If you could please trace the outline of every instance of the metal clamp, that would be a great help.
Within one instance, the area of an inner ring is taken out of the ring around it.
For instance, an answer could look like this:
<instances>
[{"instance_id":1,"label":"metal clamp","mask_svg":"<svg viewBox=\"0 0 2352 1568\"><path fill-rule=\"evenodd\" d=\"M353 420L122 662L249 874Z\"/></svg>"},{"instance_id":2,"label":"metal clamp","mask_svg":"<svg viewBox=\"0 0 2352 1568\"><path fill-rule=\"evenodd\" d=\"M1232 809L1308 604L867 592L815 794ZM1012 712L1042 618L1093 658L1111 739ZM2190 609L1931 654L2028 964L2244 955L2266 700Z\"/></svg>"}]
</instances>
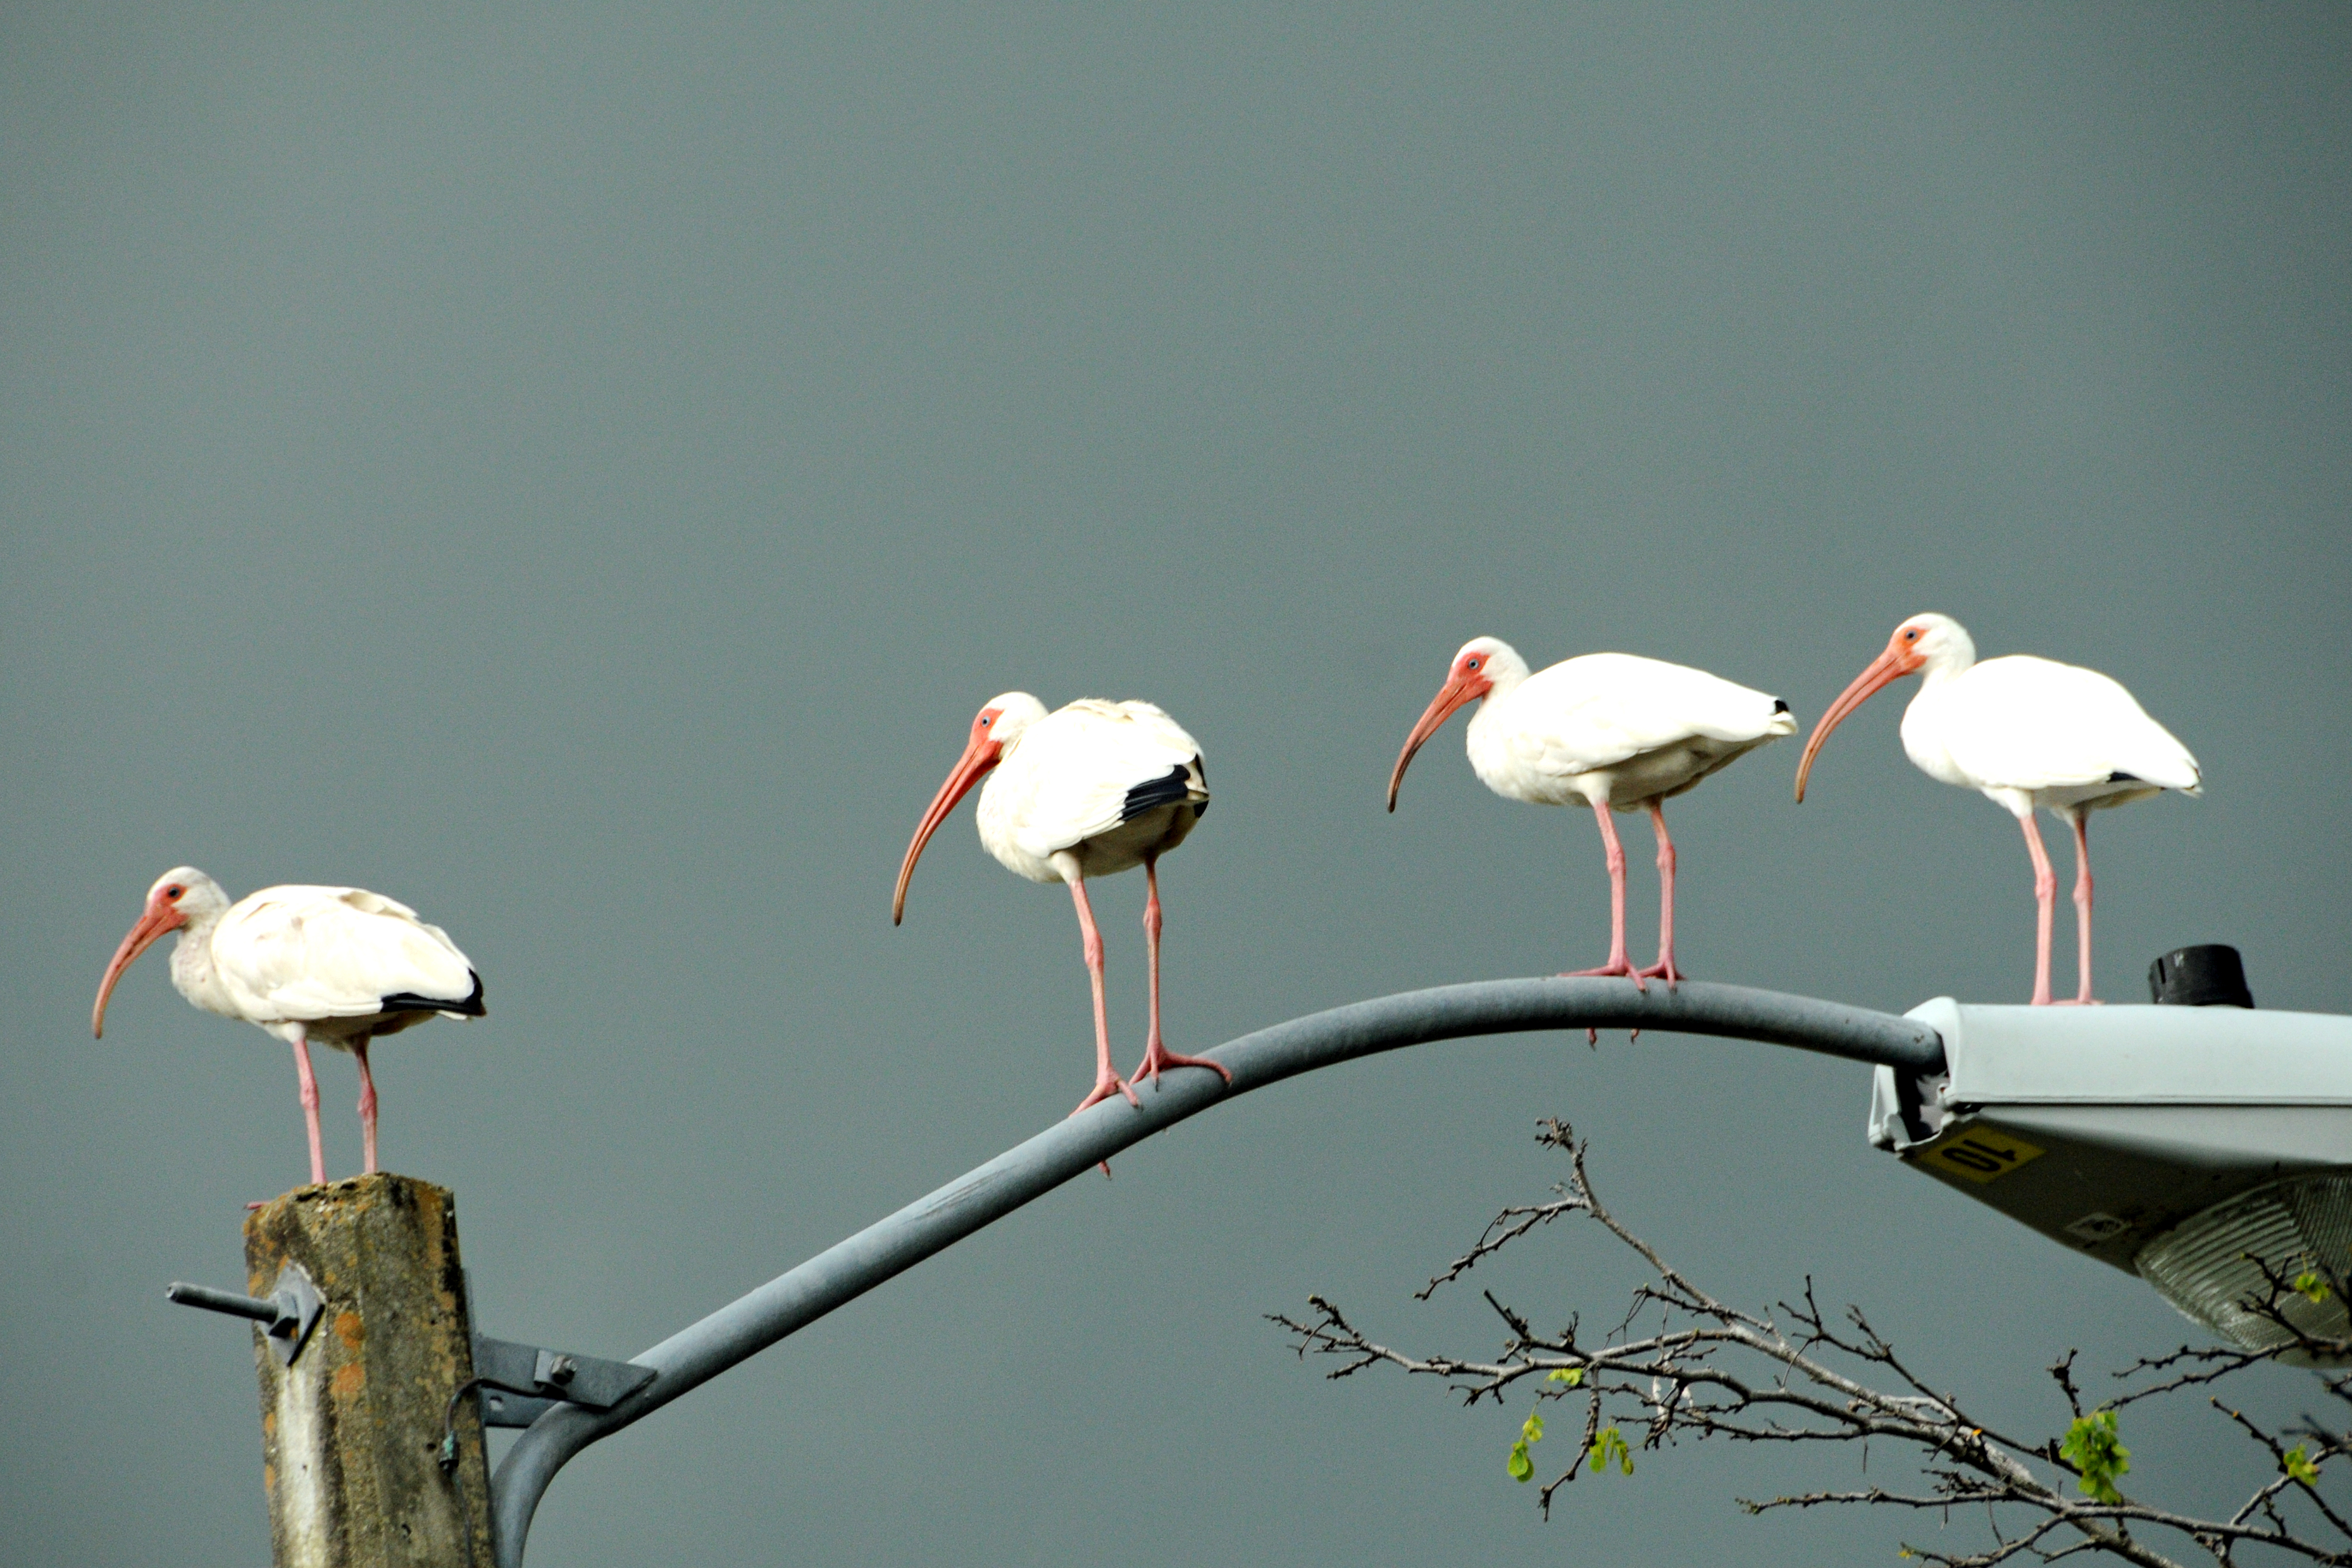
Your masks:
<instances>
[{"instance_id":1,"label":"metal clamp","mask_svg":"<svg viewBox=\"0 0 2352 1568\"><path fill-rule=\"evenodd\" d=\"M476 1332L472 1343L475 1382L481 1386L480 1419L485 1426L526 1427L559 1402L577 1405L592 1410L605 1410L653 1381L656 1369L504 1341Z\"/></svg>"},{"instance_id":2,"label":"metal clamp","mask_svg":"<svg viewBox=\"0 0 2352 1568\"><path fill-rule=\"evenodd\" d=\"M299 1354L323 1311L324 1300L300 1264L289 1262L281 1269L268 1299L243 1296L184 1282L173 1282L166 1289L167 1300L253 1321L262 1324L262 1331L281 1365L290 1365Z\"/></svg>"}]
</instances>

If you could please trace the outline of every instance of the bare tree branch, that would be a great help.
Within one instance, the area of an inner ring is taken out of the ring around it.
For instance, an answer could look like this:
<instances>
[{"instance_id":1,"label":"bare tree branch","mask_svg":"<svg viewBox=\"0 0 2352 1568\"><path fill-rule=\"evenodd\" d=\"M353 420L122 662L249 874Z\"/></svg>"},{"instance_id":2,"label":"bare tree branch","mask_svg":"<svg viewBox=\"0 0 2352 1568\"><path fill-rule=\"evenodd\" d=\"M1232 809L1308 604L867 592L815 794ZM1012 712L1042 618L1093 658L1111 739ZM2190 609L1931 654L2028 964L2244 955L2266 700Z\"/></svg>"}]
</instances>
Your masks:
<instances>
[{"instance_id":1,"label":"bare tree branch","mask_svg":"<svg viewBox=\"0 0 2352 1568\"><path fill-rule=\"evenodd\" d=\"M2129 1386L2086 1412L2071 1351L2046 1369L2064 1401L2068 1436L2031 1440L1996 1429L1908 1364L1855 1306L1833 1317L1821 1307L1809 1277L1801 1298L1760 1315L1719 1300L1675 1267L1601 1204L1588 1177L1585 1145L1559 1120L1538 1123L1538 1142L1566 1154L1570 1170L1548 1203L1504 1208L1468 1249L1415 1296L1422 1300L1507 1247L1565 1216L1585 1216L1648 1268L1622 1320L1595 1344L1581 1342L1577 1320L1549 1336L1488 1290L1482 1292L1507 1332L1492 1359L1410 1353L1370 1339L1322 1296L1310 1297L1306 1320L1274 1314L1299 1354L1335 1357L1334 1379L1381 1365L1444 1382L1469 1405L1527 1392L1537 1407L1572 1397L1585 1403L1581 1440L1567 1464L1537 1495L1547 1518L1556 1493L1577 1478L1664 1448L1680 1437L1794 1446L1886 1441L1914 1458L1925 1491L1823 1489L1738 1502L1748 1513L1848 1506L1944 1512L1981 1504L1990 1541L1980 1552L1951 1552L1906 1544L1906 1555L1949 1568L1982 1568L2093 1554L2156 1568L2180 1568L2183 1549L2228 1568L2254 1548L2315 1563L2352 1565L2352 1525L2317 1490L2321 1467L2352 1458L2352 1433L2331 1432L2310 1416L2289 1431L2273 1431L2216 1400L2211 1403L2267 1454L2276 1471L2228 1518L2201 1518L2126 1495L2117 1483L2129 1466L2115 1442L2115 1411L2140 1401L2215 1383L2288 1353L2352 1360L2352 1342L2314 1335L2295 1321L2294 1297L2316 1303L2343 1281L2306 1270L2292 1279L2259 1261L2267 1292L2244 1309L2282 1331L2282 1345L2268 1352L2192 1347L2137 1363L2116 1375ZM1513 1456L1513 1473L1524 1480L1542 1426L1531 1421ZM2330 1398L2352 1405L2352 1373L2321 1379Z\"/></svg>"}]
</instances>

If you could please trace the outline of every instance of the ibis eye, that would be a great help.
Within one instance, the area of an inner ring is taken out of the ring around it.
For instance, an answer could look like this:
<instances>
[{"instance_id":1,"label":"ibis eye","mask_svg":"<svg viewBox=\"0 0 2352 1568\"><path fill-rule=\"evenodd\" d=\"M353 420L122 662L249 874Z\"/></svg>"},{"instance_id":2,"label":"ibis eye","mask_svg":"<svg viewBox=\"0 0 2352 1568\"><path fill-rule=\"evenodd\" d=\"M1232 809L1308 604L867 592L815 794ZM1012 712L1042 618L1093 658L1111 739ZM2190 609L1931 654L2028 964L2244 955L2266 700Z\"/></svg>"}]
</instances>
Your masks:
<instances>
[{"instance_id":1,"label":"ibis eye","mask_svg":"<svg viewBox=\"0 0 2352 1568\"><path fill-rule=\"evenodd\" d=\"M184 896L185 890L184 887L174 885L166 889L166 897L173 900L176 900Z\"/></svg>"},{"instance_id":2,"label":"ibis eye","mask_svg":"<svg viewBox=\"0 0 2352 1568\"><path fill-rule=\"evenodd\" d=\"M992 719L989 717L983 716L980 721L980 727L986 728L990 726L992 722Z\"/></svg>"},{"instance_id":3,"label":"ibis eye","mask_svg":"<svg viewBox=\"0 0 2352 1568\"><path fill-rule=\"evenodd\" d=\"M1478 661L1475 658L1465 662L1465 670L1475 671L1479 667Z\"/></svg>"}]
</instances>

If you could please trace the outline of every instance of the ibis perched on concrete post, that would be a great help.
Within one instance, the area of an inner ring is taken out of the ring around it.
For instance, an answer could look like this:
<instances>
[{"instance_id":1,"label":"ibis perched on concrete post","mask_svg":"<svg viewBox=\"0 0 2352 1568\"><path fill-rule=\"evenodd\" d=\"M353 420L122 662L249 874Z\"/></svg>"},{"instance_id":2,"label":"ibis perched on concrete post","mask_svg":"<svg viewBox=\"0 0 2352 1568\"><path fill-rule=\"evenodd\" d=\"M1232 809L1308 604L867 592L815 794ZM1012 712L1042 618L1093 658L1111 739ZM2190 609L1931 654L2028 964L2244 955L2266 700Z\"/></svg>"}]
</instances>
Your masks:
<instances>
[{"instance_id":1,"label":"ibis perched on concrete post","mask_svg":"<svg viewBox=\"0 0 2352 1568\"><path fill-rule=\"evenodd\" d=\"M1171 1052L1163 1042L1160 1006L1160 908L1156 878L1157 859L1186 838L1210 801L1201 748L1167 713L1149 702L1079 700L1050 713L1028 692L1009 692L990 700L972 721L966 748L925 813L902 861L894 894L893 924L902 921L908 885L924 846L966 793L986 777L976 814L981 843L1000 864L1032 881L1066 883L1073 897L1092 988L1097 1054L1097 1079L1077 1111L1118 1093L1140 1103L1112 1066L1108 1029L1103 947L1084 881L1141 865L1146 870L1150 1021L1146 1053L1132 1079L1176 1067L1208 1068L1231 1081L1230 1072L1215 1061Z\"/></svg>"},{"instance_id":2,"label":"ibis perched on concrete post","mask_svg":"<svg viewBox=\"0 0 2352 1568\"><path fill-rule=\"evenodd\" d=\"M105 972L92 1014L93 1035L101 1037L110 992L133 961L163 934L180 931L171 962L172 983L185 999L204 1011L252 1023L293 1047L314 1185L326 1183L317 1087L308 1047L315 1040L354 1055L358 1065L365 1172L377 1171L377 1098L368 1056L371 1041L436 1016L474 1018L485 1014L481 977L443 930L422 921L412 909L381 895L355 888L291 885L267 888L232 904L216 881L191 866L169 870L152 886L142 917L123 940Z\"/></svg>"},{"instance_id":3,"label":"ibis perched on concrete post","mask_svg":"<svg viewBox=\"0 0 2352 1568\"><path fill-rule=\"evenodd\" d=\"M1918 768L1939 782L1975 789L2011 813L2021 826L2033 867L2038 918L2033 1005L2052 1004L2051 963L2056 878L2032 814L2045 808L2074 830L2078 872L2074 892L2078 934L2078 1004L2092 1004L2092 879L2088 862L2087 814L2171 791L2201 795L2201 770L2187 748L2148 716L2124 686L2101 672L2031 656L2010 655L1978 663L1972 640L1961 625L1941 614L1921 614L1899 625L1882 654L1860 673L1823 715L1802 752L1794 794L1802 802L1811 768L1831 731L1875 691L1905 675L1921 674L1922 687L1906 710L1899 730L1906 752Z\"/></svg>"},{"instance_id":4,"label":"ibis perched on concrete post","mask_svg":"<svg viewBox=\"0 0 2352 1568\"><path fill-rule=\"evenodd\" d=\"M1676 859L1661 805L1761 744L1795 731L1788 703L1696 669L1637 656L1604 652L1573 658L1535 673L1510 646L1489 636L1468 641L1455 655L1445 683L1410 733L1389 782L1388 808L1393 813L1402 779L1414 754L1458 707L1484 700L1470 722L1466 747L1475 773L1493 793L1525 803L1591 806L1603 841L1612 892L1612 945L1605 963L1573 974L1680 980L1674 948L1674 901ZM1611 813L1647 809L1656 839L1661 898L1659 951L1655 963L1638 971L1630 962L1625 929L1625 860Z\"/></svg>"}]
</instances>

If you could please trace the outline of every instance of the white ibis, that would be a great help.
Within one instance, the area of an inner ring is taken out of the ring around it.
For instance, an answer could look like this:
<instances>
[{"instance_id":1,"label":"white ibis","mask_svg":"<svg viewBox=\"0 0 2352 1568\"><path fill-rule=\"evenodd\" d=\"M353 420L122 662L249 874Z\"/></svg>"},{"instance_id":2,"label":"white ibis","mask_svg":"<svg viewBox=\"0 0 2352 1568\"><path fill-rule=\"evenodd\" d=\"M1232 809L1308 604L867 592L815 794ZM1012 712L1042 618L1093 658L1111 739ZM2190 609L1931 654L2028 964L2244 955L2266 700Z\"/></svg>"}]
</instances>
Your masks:
<instances>
[{"instance_id":1,"label":"white ibis","mask_svg":"<svg viewBox=\"0 0 2352 1568\"><path fill-rule=\"evenodd\" d=\"M1521 656L1499 639L1481 637L1464 645L1453 660L1447 680L1409 736L1389 783L1389 810L1394 812L1401 779L1416 752L1458 707L1485 699L1469 725L1466 751L1476 776L1498 795L1531 804L1591 805L1603 839L1612 890L1612 948L1606 963L1578 974L1680 979L1674 954L1675 854L1661 805L1763 743L1795 731L1788 703L1696 669L1636 656L1605 652L1572 658L1532 675ZM1661 889L1659 955L1654 965L1638 971L1630 963L1625 931L1625 860L1611 814L1644 808L1654 825Z\"/></svg>"},{"instance_id":2,"label":"white ibis","mask_svg":"<svg viewBox=\"0 0 2352 1568\"><path fill-rule=\"evenodd\" d=\"M1967 630L1945 615L1923 613L1899 626L1883 653L1854 679L1824 714L1806 746L1796 780L1796 799L1802 802L1810 768L1830 731L1875 691L1900 677L1921 672L1922 687L1906 710L1899 729L1906 752L1918 768L1940 782L1974 789L2011 813L2022 828L2034 869L2039 926L2033 1005L2051 1004L2051 952L2056 879L2032 813L2045 808L2073 827L2077 858L2078 993L2074 1003L2092 1004L2092 891L2086 834L2087 813L2176 790L2193 797L2202 793L2200 765L2180 742L2147 715L2124 687L2101 672L2030 656L2011 655L1979 663Z\"/></svg>"},{"instance_id":3,"label":"white ibis","mask_svg":"<svg viewBox=\"0 0 2352 1568\"><path fill-rule=\"evenodd\" d=\"M1052 712L1024 691L992 698L974 718L966 748L927 810L905 855L894 894L893 923L901 921L910 877L928 840L971 787L988 775L975 815L982 844L1003 866L1035 882L1064 881L1073 895L1092 987L1097 1063L1097 1080L1078 1111L1118 1092L1140 1104L1111 1066L1106 1010L1103 947L1085 889L1084 879L1144 866L1148 889L1145 917L1150 968L1150 1025L1146 1055L1133 1079L1184 1066L1211 1068L1231 1081L1231 1073L1215 1061L1172 1053L1163 1044L1160 1017L1160 945L1162 920L1156 879L1156 859L1185 839L1210 801L1200 745L1160 709L1147 702L1080 700Z\"/></svg>"},{"instance_id":4,"label":"white ibis","mask_svg":"<svg viewBox=\"0 0 2352 1568\"><path fill-rule=\"evenodd\" d=\"M264 888L232 905L219 884L200 870L184 865L153 883L142 915L120 945L105 973L92 1013L93 1035L101 1037L109 997L122 973L158 937L180 931L171 963L172 984L191 1004L206 1012L249 1022L293 1046L314 1184L325 1183L318 1090L308 1049L313 1039L354 1055L359 1068L365 1170L377 1171L377 1099L367 1054L371 1041L439 1016L474 1018L485 1013L481 978L443 931L423 921L408 907L368 890L351 888L292 885Z\"/></svg>"}]
</instances>

